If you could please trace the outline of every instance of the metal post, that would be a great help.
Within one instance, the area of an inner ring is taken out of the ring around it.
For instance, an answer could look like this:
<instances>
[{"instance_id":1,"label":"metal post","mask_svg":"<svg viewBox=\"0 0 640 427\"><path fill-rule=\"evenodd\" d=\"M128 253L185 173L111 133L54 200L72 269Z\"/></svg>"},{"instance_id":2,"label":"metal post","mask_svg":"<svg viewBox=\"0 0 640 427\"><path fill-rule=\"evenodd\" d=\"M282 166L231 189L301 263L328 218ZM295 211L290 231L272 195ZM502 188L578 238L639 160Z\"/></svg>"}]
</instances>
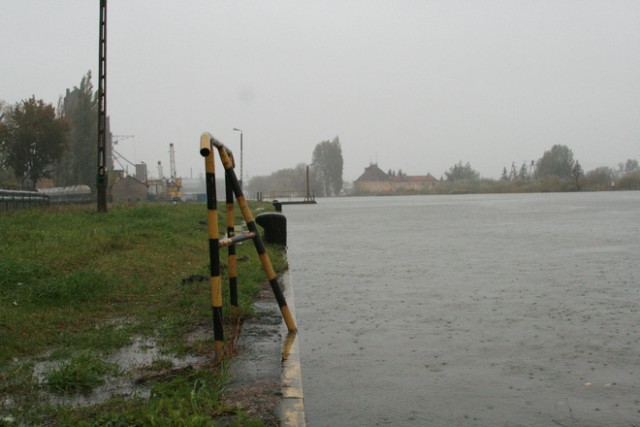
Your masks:
<instances>
[{"instance_id":1,"label":"metal post","mask_svg":"<svg viewBox=\"0 0 640 427\"><path fill-rule=\"evenodd\" d=\"M240 189L243 189L243 132L242 130L237 128L233 128L234 131L236 131L240 132L240 176L239 183Z\"/></svg>"},{"instance_id":2,"label":"metal post","mask_svg":"<svg viewBox=\"0 0 640 427\"><path fill-rule=\"evenodd\" d=\"M97 179L96 183L97 193L97 212L107 212L107 194L108 178L106 164L107 153L106 144L106 135L107 85L106 72L107 66L106 62L107 56L107 0L100 0L99 48L99 67L98 90L98 142L97 165Z\"/></svg>"},{"instance_id":3,"label":"metal post","mask_svg":"<svg viewBox=\"0 0 640 427\"><path fill-rule=\"evenodd\" d=\"M234 164L232 158L224 145L215 140L211 136L211 145L216 147L225 169L225 178L231 181L232 188L249 232L254 233L253 241L265 272L269 281L272 291L279 306L282 315L289 332L297 332L297 328L292 315L286 303L286 300L280 287L277 275L272 265L263 242L258 231L255 221L252 215L247 202L243 194L234 171ZM205 133L201 138L201 147L203 138L211 135Z\"/></svg>"},{"instance_id":4,"label":"metal post","mask_svg":"<svg viewBox=\"0 0 640 427\"><path fill-rule=\"evenodd\" d=\"M234 236L230 238L224 238L219 240L219 248L228 247L244 241L253 239L255 237L255 233L247 232L246 233L239 235Z\"/></svg>"},{"instance_id":5,"label":"metal post","mask_svg":"<svg viewBox=\"0 0 640 427\"><path fill-rule=\"evenodd\" d=\"M310 197L310 192L309 173L309 165L307 165L306 168L306 194L305 201L306 201L310 200L311 196Z\"/></svg>"},{"instance_id":6,"label":"metal post","mask_svg":"<svg viewBox=\"0 0 640 427\"><path fill-rule=\"evenodd\" d=\"M217 359L221 360L224 355L224 337L222 307L222 293L220 272L219 249L219 236L215 174L214 152L211 147L208 135L203 134L201 138L200 151L201 155L205 158L207 203L208 215L209 248L210 262L210 279L212 303L212 309L214 336L214 349Z\"/></svg>"},{"instance_id":7,"label":"metal post","mask_svg":"<svg viewBox=\"0 0 640 427\"><path fill-rule=\"evenodd\" d=\"M310 166L315 166L315 163L311 164L306 166L306 195L304 201L307 202L313 201L315 197L311 194L310 188L310 184L309 171Z\"/></svg>"},{"instance_id":8,"label":"metal post","mask_svg":"<svg viewBox=\"0 0 640 427\"><path fill-rule=\"evenodd\" d=\"M232 322L237 322L239 313L238 306L237 275L236 258L235 234L234 213L234 207L233 190L229 181L226 177L227 172L225 171L226 210L227 237L234 242L228 246L229 272L230 311Z\"/></svg>"}]
</instances>

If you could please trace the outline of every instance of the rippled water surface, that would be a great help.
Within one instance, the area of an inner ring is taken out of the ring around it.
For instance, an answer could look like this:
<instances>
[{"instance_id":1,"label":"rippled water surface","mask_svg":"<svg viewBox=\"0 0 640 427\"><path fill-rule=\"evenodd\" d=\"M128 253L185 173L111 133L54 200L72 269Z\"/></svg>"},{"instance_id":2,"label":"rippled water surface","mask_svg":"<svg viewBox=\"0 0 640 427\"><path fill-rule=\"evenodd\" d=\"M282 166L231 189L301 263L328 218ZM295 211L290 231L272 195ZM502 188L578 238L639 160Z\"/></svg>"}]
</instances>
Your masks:
<instances>
[{"instance_id":1,"label":"rippled water surface","mask_svg":"<svg viewBox=\"0 0 640 427\"><path fill-rule=\"evenodd\" d=\"M394 197L319 199L316 206L283 206L288 224L288 252L295 296L308 426L451 426L558 426L639 425L640 419L640 192L608 192L602 193Z\"/></svg>"}]
</instances>

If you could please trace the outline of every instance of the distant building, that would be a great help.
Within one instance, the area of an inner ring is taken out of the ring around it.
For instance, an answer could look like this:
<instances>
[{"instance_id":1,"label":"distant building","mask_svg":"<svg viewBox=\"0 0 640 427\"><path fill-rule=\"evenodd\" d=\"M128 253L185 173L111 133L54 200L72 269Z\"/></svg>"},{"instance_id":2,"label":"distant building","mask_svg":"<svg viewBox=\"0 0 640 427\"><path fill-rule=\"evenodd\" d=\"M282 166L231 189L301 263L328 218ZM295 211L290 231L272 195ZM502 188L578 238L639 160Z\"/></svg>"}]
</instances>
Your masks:
<instances>
[{"instance_id":1,"label":"distant building","mask_svg":"<svg viewBox=\"0 0 640 427\"><path fill-rule=\"evenodd\" d=\"M143 162L144 163L136 164L135 167L135 178L142 182L146 183L147 181L147 165Z\"/></svg>"},{"instance_id":2,"label":"distant building","mask_svg":"<svg viewBox=\"0 0 640 427\"><path fill-rule=\"evenodd\" d=\"M376 164L372 164L365 168L365 172L358 178L354 182L354 191L357 193L389 193L391 190L391 180L389 175L383 171Z\"/></svg>"},{"instance_id":3,"label":"distant building","mask_svg":"<svg viewBox=\"0 0 640 427\"><path fill-rule=\"evenodd\" d=\"M418 193L432 189L438 184L438 180L430 174L422 176L391 176L380 169L377 164L372 164L365 168L365 172L357 179L354 182L354 192L357 194L383 194L406 193Z\"/></svg>"},{"instance_id":4,"label":"distant building","mask_svg":"<svg viewBox=\"0 0 640 427\"><path fill-rule=\"evenodd\" d=\"M131 176L124 177L117 177L115 182L111 187L111 194L113 202L130 201L142 201L148 199L148 191L147 184Z\"/></svg>"}]
</instances>

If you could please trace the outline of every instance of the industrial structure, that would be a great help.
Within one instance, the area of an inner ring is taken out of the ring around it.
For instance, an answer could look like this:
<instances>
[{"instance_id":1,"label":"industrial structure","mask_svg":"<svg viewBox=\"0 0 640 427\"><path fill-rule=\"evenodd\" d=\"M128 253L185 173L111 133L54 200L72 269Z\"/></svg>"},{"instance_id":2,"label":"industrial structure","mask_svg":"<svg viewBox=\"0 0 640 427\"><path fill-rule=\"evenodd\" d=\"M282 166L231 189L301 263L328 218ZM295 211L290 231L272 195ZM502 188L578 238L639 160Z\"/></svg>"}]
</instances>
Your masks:
<instances>
[{"instance_id":1,"label":"industrial structure","mask_svg":"<svg viewBox=\"0 0 640 427\"><path fill-rule=\"evenodd\" d=\"M170 142L170 152L169 150L170 158L170 178L166 185L166 190L167 196L170 201L182 201L183 196L182 189L182 179L177 177L175 157L175 153L174 144Z\"/></svg>"}]
</instances>

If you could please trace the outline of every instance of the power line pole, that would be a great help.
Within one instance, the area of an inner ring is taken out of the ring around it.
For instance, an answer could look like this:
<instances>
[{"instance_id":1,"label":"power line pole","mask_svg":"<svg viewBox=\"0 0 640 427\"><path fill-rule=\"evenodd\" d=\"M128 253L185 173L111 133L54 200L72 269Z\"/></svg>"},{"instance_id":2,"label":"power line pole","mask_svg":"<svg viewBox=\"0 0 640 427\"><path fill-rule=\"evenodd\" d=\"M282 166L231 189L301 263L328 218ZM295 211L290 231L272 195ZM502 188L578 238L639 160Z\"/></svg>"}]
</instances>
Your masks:
<instances>
[{"instance_id":1,"label":"power line pole","mask_svg":"<svg viewBox=\"0 0 640 427\"><path fill-rule=\"evenodd\" d=\"M97 169L97 180L96 184L97 192L97 212L107 212L107 183L108 179L106 163L107 156L106 139L106 126L107 120L106 107L107 103L106 96L107 89L106 72L107 36L107 0L100 0L99 46L99 66L98 89L98 146Z\"/></svg>"}]
</instances>

